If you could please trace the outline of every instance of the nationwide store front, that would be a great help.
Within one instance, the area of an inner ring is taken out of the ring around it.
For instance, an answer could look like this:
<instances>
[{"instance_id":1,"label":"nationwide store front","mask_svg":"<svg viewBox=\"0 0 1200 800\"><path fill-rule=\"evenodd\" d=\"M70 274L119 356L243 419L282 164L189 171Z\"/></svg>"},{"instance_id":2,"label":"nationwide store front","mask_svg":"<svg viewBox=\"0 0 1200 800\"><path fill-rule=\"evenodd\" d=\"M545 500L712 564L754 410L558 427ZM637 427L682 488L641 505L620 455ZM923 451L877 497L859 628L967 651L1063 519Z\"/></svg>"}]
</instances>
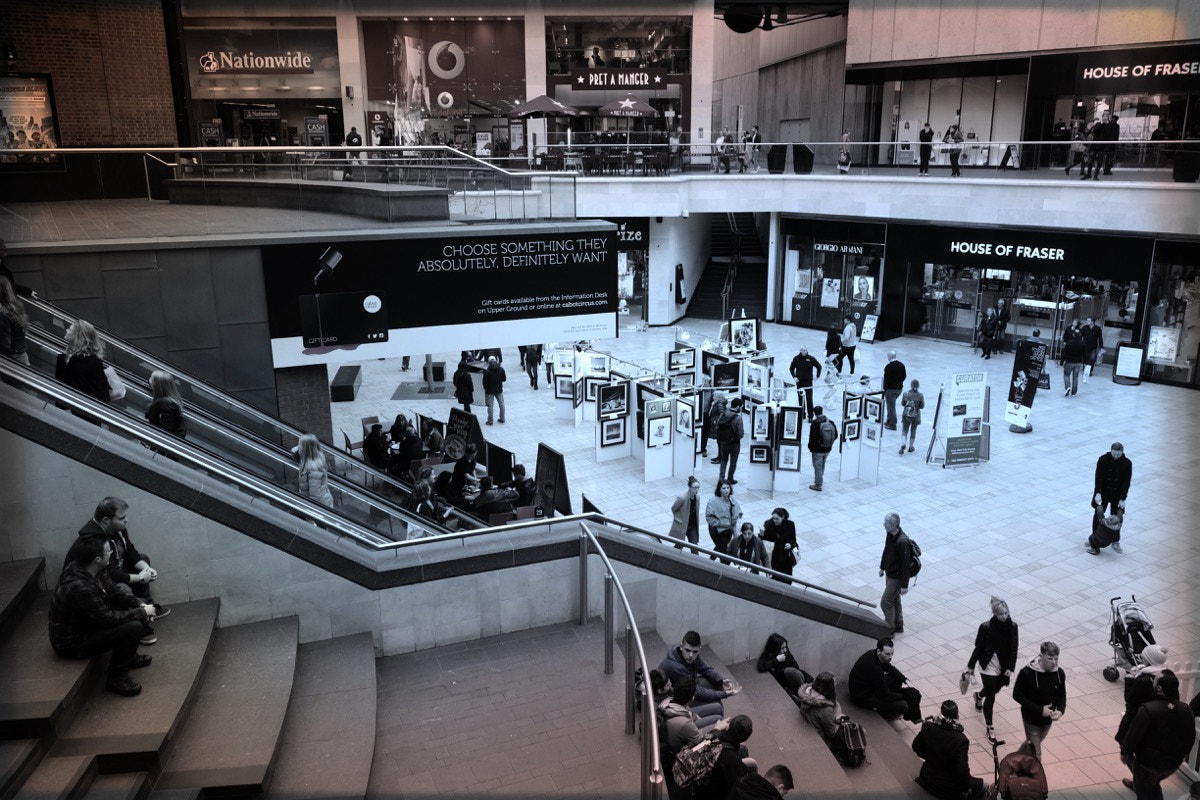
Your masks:
<instances>
[{"instance_id":1,"label":"nationwide store front","mask_svg":"<svg viewBox=\"0 0 1200 800\"><path fill-rule=\"evenodd\" d=\"M193 144L204 146L320 146L341 143L343 132L341 88L335 21L331 18L291 18L266 20L249 18L186 18L182 27L187 64Z\"/></svg>"}]
</instances>

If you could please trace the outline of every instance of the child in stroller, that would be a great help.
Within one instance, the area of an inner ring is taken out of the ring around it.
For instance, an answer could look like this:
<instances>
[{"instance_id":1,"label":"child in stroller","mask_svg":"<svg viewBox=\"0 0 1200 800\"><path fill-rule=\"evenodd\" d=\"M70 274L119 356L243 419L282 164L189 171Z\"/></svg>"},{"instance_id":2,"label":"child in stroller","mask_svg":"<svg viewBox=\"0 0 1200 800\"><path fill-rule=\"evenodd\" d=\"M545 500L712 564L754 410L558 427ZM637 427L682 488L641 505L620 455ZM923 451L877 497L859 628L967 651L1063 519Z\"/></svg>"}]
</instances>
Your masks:
<instances>
[{"instance_id":1,"label":"child in stroller","mask_svg":"<svg viewBox=\"0 0 1200 800\"><path fill-rule=\"evenodd\" d=\"M1103 673L1106 680L1112 682L1120 678L1120 668L1130 669L1143 663L1142 655L1145 648L1156 643L1152 632L1153 625L1144 609L1136 600L1136 596L1131 596L1131 600L1126 602L1117 597L1110 599L1111 618L1110 641L1114 654L1114 664L1104 668Z\"/></svg>"}]
</instances>

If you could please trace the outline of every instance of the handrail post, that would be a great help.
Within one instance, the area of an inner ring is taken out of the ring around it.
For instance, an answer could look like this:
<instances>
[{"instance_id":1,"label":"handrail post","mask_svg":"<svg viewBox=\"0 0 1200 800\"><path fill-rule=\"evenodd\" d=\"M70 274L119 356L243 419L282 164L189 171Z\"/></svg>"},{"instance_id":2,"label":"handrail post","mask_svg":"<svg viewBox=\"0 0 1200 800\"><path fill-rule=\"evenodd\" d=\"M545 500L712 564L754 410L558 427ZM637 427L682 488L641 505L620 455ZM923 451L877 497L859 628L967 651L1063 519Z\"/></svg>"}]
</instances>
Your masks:
<instances>
[{"instance_id":1,"label":"handrail post","mask_svg":"<svg viewBox=\"0 0 1200 800\"><path fill-rule=\"evenodd\" d=\"M587 624L588 598L588 570L587 566L589 547L586 532L582 532L580 536L579 583L579 602L578 625L583 626Z\"/></svg>"},{"instance_id":2,"label":"handrail post","mask_svg":"<svg viewBox=\"0 0 1200 800\"><path fill-rule=\"evenodd\" d=\"M625 630L625 648L626 656L625 660L626 684L626 716L625 733L629 735L635 733L635 720L636 708L635 704L636 688L635 663L636 659L633 655L635 650L632 626L627 623ZM650 677L648 673L643 676L648 688L650 685ZM649 737L648 731L644 736ZM647 692L649 698L651 693Z\"/></svg>"},{"instance_id":3,"label":"handrail post","mask_svg":"<svg viewBox=\"0 0 1200 800\"><path fill-rule=\"evenodd\" d=\"M605 589L604 608L605 649L604 658L604 673L608 675L613 673L614 652L614 590L613 586L614 578L611 572L606 572L604 588Z\"/></svg>"}]
</instances>

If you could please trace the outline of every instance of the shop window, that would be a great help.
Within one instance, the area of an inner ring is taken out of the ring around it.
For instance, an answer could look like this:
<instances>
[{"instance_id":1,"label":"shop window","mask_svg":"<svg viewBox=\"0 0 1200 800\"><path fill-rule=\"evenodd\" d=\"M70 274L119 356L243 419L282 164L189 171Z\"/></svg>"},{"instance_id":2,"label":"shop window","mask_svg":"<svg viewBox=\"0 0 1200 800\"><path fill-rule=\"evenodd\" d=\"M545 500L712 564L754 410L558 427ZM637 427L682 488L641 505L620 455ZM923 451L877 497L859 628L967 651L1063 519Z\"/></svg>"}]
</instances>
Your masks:
<instances>
[{"instance_id":1,"label":"shop window","mask_svg":"<svg viewBox=\"0 0 1200 800\"><path fill-rule=\"evenodd\" d=\"M1151 378L1165 381L1197 385L1197 363L1200 359L1200 245L1160 242L1157 247L1150 280L1145 337L1148 347L1146 368Z\"/></svg>"}]
</instances>

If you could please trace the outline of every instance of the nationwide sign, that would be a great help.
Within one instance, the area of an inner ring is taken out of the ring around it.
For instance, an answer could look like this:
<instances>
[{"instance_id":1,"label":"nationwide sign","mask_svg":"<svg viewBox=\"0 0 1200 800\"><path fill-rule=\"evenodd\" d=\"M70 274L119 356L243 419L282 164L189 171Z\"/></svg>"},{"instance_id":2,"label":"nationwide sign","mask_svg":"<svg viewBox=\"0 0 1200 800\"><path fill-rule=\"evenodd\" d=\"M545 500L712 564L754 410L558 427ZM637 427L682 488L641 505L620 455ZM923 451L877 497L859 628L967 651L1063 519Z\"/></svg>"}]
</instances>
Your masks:
<instances>
[{"instance_id":1,"label":"nationwide sign","mask_svg":"<svg viewBox=\"0 0 1200 800\"><path fill-rule=\"evenodd\" d=\"M233 51L214 51L210 50L199 56L199 66L202 74L314 74L313 59L310 53L298 50L272 55L261 55L251 51L244 53L237 53Z\"/></svg>"}]
</instances>

